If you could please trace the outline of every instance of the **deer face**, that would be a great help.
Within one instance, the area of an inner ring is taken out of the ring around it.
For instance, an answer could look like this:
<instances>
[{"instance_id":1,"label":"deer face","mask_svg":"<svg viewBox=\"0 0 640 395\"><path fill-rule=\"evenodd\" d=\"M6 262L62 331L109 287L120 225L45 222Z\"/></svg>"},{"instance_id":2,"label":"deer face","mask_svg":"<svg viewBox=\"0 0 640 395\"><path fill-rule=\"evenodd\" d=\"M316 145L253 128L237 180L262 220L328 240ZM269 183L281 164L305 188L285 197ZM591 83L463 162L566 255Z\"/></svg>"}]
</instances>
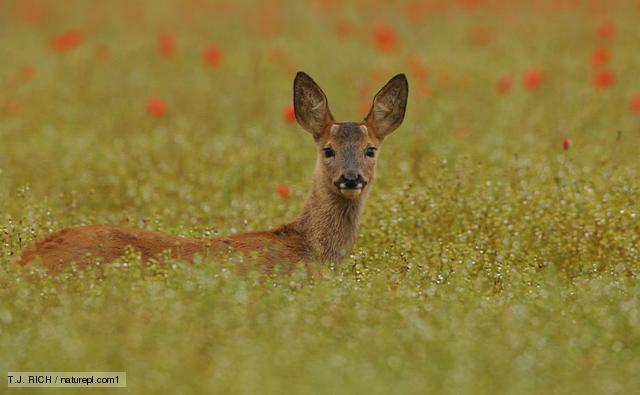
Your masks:
<instances>
[{"instance_id":1,"label":"deer face","mask_svg":"<svg viewBox=\"0 0 640 395\"><path fill-rule=\"evenodd\" d=\"M331 189L346 198L355 198L373 181L377 156L377 151L380 142L369 130L366 125L349 122L332 124L318 142L318 164L317 169Z\"/></svg>"},{"instance_id":2,"label":"deer face","mask_svg":"<svg viewBox=\"0 0 640 395\"><path fill-rule=\"evenodd\" d=\"M405 76L400 74L391 79L376 95L368 115L362 122L336 122L330 112L326 96L315 82L306 73L298 72L294 82L294 104L296 119L301 126L313 135L318 148L316 171L317 175L327 188L343 198L350 199L356 198L372 183L375 173L375 166L380 145L385 137L393 132L402 122L405 112L408 90L408 84Z\"/></svg>"}]
</instances>

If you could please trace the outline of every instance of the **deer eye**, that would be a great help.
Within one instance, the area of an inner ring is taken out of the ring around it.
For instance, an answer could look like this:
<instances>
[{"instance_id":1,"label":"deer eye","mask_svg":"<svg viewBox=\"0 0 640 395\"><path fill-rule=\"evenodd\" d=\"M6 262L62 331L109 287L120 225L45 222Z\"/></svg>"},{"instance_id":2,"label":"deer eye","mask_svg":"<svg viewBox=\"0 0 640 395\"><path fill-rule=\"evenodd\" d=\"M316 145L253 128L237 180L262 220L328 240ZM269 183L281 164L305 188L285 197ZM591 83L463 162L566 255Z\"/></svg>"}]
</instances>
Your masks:
<instances>
[{"instance_id":1,"label":"deer eye","mask_svg":"<svg viewBox=\"0 0 640 395\"><path fill-rule=\"evenodd\" d=\"M368 147L365 152L365 155L372 158L375 157L376 149L377 148L372 147Z\"/></svg>"},{"instance_id":2,"label":"deer eye","mask_svg":"<svg viewBox=\"0 0 640 395\"><path fill-rule=\"evenodd\" d=\"M335 156L335 153L333 149L329 147L323 149L325 159L326 158L330 158Z\"/></svg>"}]
</instances>

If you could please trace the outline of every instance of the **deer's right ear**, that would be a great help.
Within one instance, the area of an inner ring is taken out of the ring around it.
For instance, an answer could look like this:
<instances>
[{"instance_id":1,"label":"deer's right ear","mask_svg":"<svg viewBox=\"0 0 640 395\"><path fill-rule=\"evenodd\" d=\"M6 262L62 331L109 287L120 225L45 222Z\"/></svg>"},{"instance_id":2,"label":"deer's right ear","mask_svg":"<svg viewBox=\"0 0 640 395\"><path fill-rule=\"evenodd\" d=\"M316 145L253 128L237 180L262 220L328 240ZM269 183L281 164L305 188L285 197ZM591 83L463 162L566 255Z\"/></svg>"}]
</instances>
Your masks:
<instances>
[{"instance_id":1,"label":"deer's right ear","mask_svg":"<svg viewBox=\"0 0 640 395\"><path fill-rule=\"evenodd\" d=\"M405 74L399 74L394 77L378 92L374 98L373 104L365 120L373 125L378 137L382 139L398 128L404 119L408 94L408 83Z\"/></svg>"},{"instance_id":2,"label":"deer's right ear","mask_svg":"<svg viewBox=\"0 0 640 395\"><path fill-rule=\"evenodd\" d=\"M328 101L324 93L318 85L304 72L297 72L294 82L294 96L293 101L296 120L302 127L313 135L315 139L319 138L328 123L333 123L333 117L328 106Z\"/></svg>"}]
</instances>

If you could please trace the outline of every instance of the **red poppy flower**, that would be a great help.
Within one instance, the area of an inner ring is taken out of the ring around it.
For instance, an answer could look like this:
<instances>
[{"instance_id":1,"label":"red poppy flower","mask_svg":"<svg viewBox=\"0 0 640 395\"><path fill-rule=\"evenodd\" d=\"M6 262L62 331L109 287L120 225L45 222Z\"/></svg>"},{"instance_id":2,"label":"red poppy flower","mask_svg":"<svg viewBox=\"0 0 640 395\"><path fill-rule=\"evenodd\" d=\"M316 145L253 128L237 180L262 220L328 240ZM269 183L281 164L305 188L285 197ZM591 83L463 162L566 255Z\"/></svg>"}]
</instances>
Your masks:
<instances>
[{"instance_id":1,"label":"red poppy flower","mask_svg":"<svg viewBox=\"0 0 640 395\"><path fill-rule=\"evenodd\" d=\"M24 1L15 2L15 10L18 18L25 22L35 25L41 25L42 23L51 13L50 7L46 7L46 3L34 1ZM6 12L6 9L3 11Z\"/></svg>"},{"instance_id":2,"label":"red poppy flower","mask_svg":"<svg viewBox=\"0 0 640 395\"><path fill-rule=\"evenodd\" d=\"M174 36L167 32L163 32L158 35L157 40L158 49L162 55L168 58L175 56L176 48L175 40Z\"/></svg>"},{"instance_id":3,"label":"red poppy flower","mask_svg":"<svg viewBox=\"0 0 640 395\"><path fill-rule=\"evenodd\" d=\"M484 1L485 0L459 0L458 3L462 8L471 9L476 9L483 5Z\"/></svg>"},{"instance_id":4,"label":"red poppy flower","mask_svg":"<svg viewBox=\"0 0 640 395\"><path fill-rule=\"evenodd\" d=\"M217 46L213 45L208 45L203 52L203 59L205 63L213 67L218 66L221 61L222 57L222 52Z\"/></svg>"},{"instance_id":5,"label":"red poppy flower","mask_svg":"<svg viewBox=\"0 0 640 395\"><path fill-rule=\"evenodd\" d=\"M370 109L372 104L371 99L367 98L366 99L362 99L358 104L358 108L357 112L362 116L366 116L368 113Z\"/></svg>"},{"instance_id":6,"label":"red poppy flower","mask_svg":"<svg viewBox=\"0 0 640 395\"><path fill-rule=\"evenodd\" d=\"M269 61L277 64L281 64L286 63L287 59L287 56L285 52L282 48L278 47L274 47L272 48L271 48L267 51L266 56Z\"/></svg>"},{"instance_id":7,"label":"red poppy flower","mask_svg":"<svg viewBox=\"0 0 640 395\"><path fill-rule=\"evenodd\" d=\"M290 193L289 189L287 185L282 183L278 183L280 184L277 184L275 190L278 196L282 199L288 199L290 195Z\"/></svg>"},{"instance_id":8,"label":"red poppy flower","mask_svg":"<svg viewBox=\"0 0 640 395\"><path fill-rule=\"evenodd\" d=\"M19 73L20 79L26 82L34 79L36 74L36 70L33 66L29 65L23 65L21 68Z\"/></svg>"},{"instance_id":9,"label":"red poppy flower","mask_svg":"<svg viewBox=\"0 0 640 395\"><path fill-rule=\"evenodd\" d=\"M419 56L414 53L410 53L405 59L409 67L414 78L418 80L425 80L428 72L427 67L423 63Z\"/></svg>"},{"instance_id":10,"label":"red poppy flower","mask_svg":"<svg viewBox=\"0 0 640 395\"><path fill-rule=\"evenodd\" d=\"M285 122L290 123L294 122L295 120L295 110L293 104L288 104L290 105L285 106L282 111L282 116Z\"/></svg>"},{"instance_id":11,"label":"red poppy flower","mask_svg":"<svg viewBox=\"0 0 640 395\"><path fill-rule=\"evenodd\" d=\"M372 93L372 88L371 84L365 81L360 85L358 89L361 95L366 97L371 95Z\"/></svg>"},{"instance_id":12,"label":"red poppy flower","mask_svg":"<svg viewBox=\"0 0 640 395\"><path fill-rule=\"evenodd\" d=\"M453 132L456 138L463 139L463 140L467 138L471 135L471 131L468 127L464 126L460 126L460 127L455 128Z\"/></svg>"},{"instance_id":13,"label":"red poppy flower","mask_svg":"<svg viewBox=\"0 0 640 395\"><path fill-rule=\"evenodd\" d=\"M639 94L632 98L630 108L631 106L631 110L635 112L640 113L640 94Z\"/></svg>"},{"instance_id":14,"label":"red poppy flower","mask_svg":"<svg viewBox=\"0 0 640 395\"><path fill-rule=\"evenodd\" d=\"M165 115L167 110L166 104L165 104L164 100L160 98L155 97L148 100L147 105L147 112L151 115L155 117L161 117Z\"/></svg>"},{"instance_id":15,"label":"red poppy flower","mask_svg":"<svg viewBox=\"0 0 640 395\"><path fill-rule=\"evenodd\" d=\"M25 111L25 106L23 102L18 100L10 99L5 103L5 108L7 112L8 113L12 115L22 115Z\"/></svg>"},{"instance_id":16,"label":"red poppy flower","mask_svg":"<svg viewBox=\"0 0 640 395\"><path fill-rule=\"evenodd\" d=\"M607 65L611 58L610 50L606 47L598 47L593 51L592 56L592 63L594 67L601 67Z\"/></svg>"},{"instance_id":17,"label":"red poppy flower","mask_svg":"<svg viewBox=\"0 0 640 395\"><path fill-rule=\"evenodd\" d=\"M598 72L594 74L593 78L593 82L596 87L601 88L605 88L611 86L615 81L615 76L612 72L605 70Z\"/></svg>"},{"instance_id":18,"label":"red poppy flower","mask_svg":"<svg viewBox=\"0 0 640 395\"><path fill-rule=\"evenodd\" d=\"M84 38L83 34L77 30L70 30L59 33L51 38L50 44L53 49L58 52L63 52L68 51L75 48L83 42Z\"/></svg>"},{"instance_id":19,"label":"red poppy flower","mask_svg":"<svg viewBox=\"0 0 640 395\"><path fill-rule=\"evenodd\" d=\"M373 33L376 46L382 51L387 52L393 51L397 46L397 38L396 33L394 28L387 23L375 25Z\"/></svg>"},{"instance_id":20,"label":"red poppy flower","mask_svg":"<svg viewBox=\"0 0 640 395\"><path fill-rule=\"evenodd\" d=\"M94 49L94 53L95 57L98 61L105 62L110 58L111 54L110 49L108 46L104 44L99 44L101 45L97 45Z\"/></svg>"},{"instance_id":21,"label":"red poppy flower","mask_svg":"<svg viewBox=\"0 0 640 395\"><path fill-rule=\"evenodd\" d=\"M353 26L347 21L339 21L336 25L335 29L337 37L341 39L345 39L351 37L353 34L353 30L354 32Z\"/></svg>"},{"instance_id":22,"label":"red poppy flower","mask_svg":"<svg viewBox=\"0 0 640 395\"><path fill-rule=\"evenodd\" d=\"M333 14L338 6L338 1L334 0L318 0L320 1L316 1L318 7L321 12L327 15Z\"/></svg>"},{"instance_id":23,"label":"red poppy flower","mask_svg":"<svg viewBox=\"0 0 640 395\"><path fill-rule=\"evenodd\" d=\"M569 139L568 138L564 138L562 144L563 150L566 151L569 149L571 143Z\"/></svg>"},{"instance_id":24,"label":"red poppy flower","mask_svg":"<svg viewBox=\"0 0 640 395\"><path fill-rule=\"evenodd\" d=\"M468 31L467 36L467 40L469 44L473 46L482 47L487 45L491 42L491 37L489 29L482 27L477 27Z\"/></svg>"},{"instance_id":25,"label":"red poppy flower","mask_svg":"<svg viewBox=\"0 0 640 395\"><path fill-rule=\"evenodd\" d=\"M512 80L510 76L506 75L500 78L497 83L497 88L498 92L503 94L507 93L511 90L512 84Z\"/></svg>"},{"instance_id":26,"label":"red poppy flower","mask_svg":"<svg viewBox=\"0 0 640 395\"><path fill-rule=\"evenodd\" d=\"M409 20L409 22L415 25L422 24L428 16L430 5L423 0L410 0L405 4L404 9L404 13L405 17Z\"/></svg>"},{"instance_id":27,"label":"red poppy flower","mask_svg":"<svg viewBox=\"0 0 640 395\"><path fill-rule=\"evenodd\" d=\"M596 30L596 34L600 37L602 38L609 39L613 37L615 35L616 27L613 21L609 20L606 20L601 23Z\"/></svg>"},{"instance_id":28,"label":"red poppy flower","mask_svg":"<svg viewBox=\"0 0 640 395\"><path fill-rule=\"evenodd\" d=\"M543 73L538 69L530 69L525 72L523 76L523 84L527 90L533 91L539 88L543 81Z\"/></svg>"},{"instance_id":29,"label":"red poppy flower","mask_svg":"<svg viewBox=\"0 0 640 395\"><path fill-rule=\"evenodd\" d=\"M427 84L424 80L418 80L416 84L415 85L415 90L418 97L426 97L429 93L429 88Z\"/></svg>"}]
</instances>

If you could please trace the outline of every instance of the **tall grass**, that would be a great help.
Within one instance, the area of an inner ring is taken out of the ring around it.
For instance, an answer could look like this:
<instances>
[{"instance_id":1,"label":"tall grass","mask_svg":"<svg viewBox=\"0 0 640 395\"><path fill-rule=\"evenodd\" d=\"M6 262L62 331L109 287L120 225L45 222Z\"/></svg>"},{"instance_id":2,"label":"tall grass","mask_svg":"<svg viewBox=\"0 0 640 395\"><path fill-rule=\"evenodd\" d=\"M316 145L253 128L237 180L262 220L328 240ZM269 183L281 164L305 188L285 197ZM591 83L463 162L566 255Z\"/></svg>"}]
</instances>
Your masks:
<instances>
[{"instance_id":1,"label":"tall grass","mask_svg":"<svg viewBox=\"0 0 640 395\"><path fill-rule=\"evenodd\" d=\"M459 2L442 8L427 2L213 2L0 2L0 247L0 371L127 371L129 393L583 393L628 394L640 389L640 168L640 116L629 103L640 93L637 20L640 9L630 1L594 4L506 2ZM405 123L381 148L377 182L366 207L356 248L343 264L324 268L325 280L310 282L301 272L290 277L234 274L233 259L145 267L133 253L105 269L74 270L53 278L36 266L18 267L9 263L26 243L63 227L95 223L110 223L199 237L269 228L294 217L304 199L315 154L311 136L281 116L291 101L292 77L298 68L311 74L327 93L333 114L340 120L357 119L377 89L395 72L408 72L410 95ZM378 50L372 31L380 24L391 25L398 39L390 52ZM78 46L62 52L50 40L72 28L83 36ZM615 73L615 83L605 88L594 86L591 76L602 68ZM529 91L521 81L526 70L541 70L543 78L539 88ZM591 52L604 45L613 54L609 64L594 69ZM157 47L161 31L175 39L175 53L168 58ZM166 102L166 113L156 118L147 112L147 100L156 97ZM201 52L213 44L223 53L219 65L206 64ZM495 86L503 76L511 81L511 90L501 94ZM602 23L614 23L615 35L597 34ZM335 34L339 22L353 28L349 36ZM285 200L275 191L283 183L291 193Z\"/></svg>"}]
</instances>

